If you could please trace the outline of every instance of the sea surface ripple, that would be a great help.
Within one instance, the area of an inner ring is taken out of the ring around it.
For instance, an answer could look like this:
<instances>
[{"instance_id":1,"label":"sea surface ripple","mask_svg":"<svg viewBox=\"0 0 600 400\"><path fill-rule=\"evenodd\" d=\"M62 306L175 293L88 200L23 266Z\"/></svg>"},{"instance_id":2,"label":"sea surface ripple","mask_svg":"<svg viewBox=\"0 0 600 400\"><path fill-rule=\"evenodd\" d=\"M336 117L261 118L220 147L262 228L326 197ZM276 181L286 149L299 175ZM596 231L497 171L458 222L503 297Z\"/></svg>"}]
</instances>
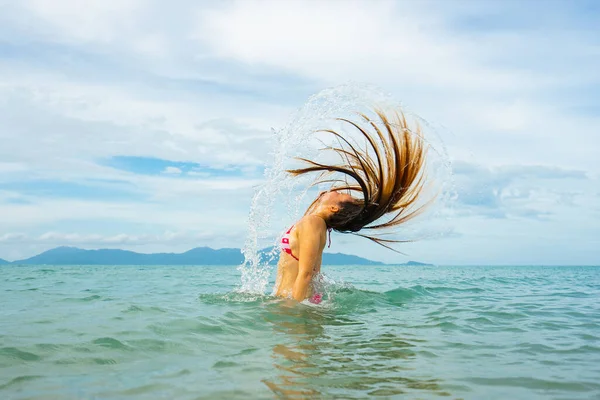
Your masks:
<instances>
[{"instance_id":1,"label":"sea surface ripple","mask_svg":"<svg viewBox=\"0 0 600 400\"><path fill-rule=\"evenodd\" d=\"M472 267L324 266L329 281L326 298L320 306L297 304L269 296L236 292L241 277L234 266L1 266L0 279L0 399L261 399L284 398L348 399L384 398L513 399L600 399L600 267Z\"/></svg>"}]
</instances>

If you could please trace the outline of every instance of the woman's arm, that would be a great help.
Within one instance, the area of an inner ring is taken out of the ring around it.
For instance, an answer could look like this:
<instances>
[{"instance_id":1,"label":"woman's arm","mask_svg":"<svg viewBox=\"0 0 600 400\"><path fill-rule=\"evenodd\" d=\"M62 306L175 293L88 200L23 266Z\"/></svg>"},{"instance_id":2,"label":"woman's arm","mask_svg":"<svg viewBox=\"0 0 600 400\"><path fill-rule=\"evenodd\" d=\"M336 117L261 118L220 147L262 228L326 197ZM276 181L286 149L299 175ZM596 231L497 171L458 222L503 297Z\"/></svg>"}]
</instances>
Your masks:
<instances>
[{"instance_id":1,"label":"woman's arm","mask_svg":"<svg viewBox=\"0 0 600 400\"><path fill-rule=\"evenodd\" d=\"M322 252L324 248L323 234L326 230L326 226L325 222L322 218L315 216L307 216L299 227L298 233L299 253L299 267L297 277L292 289L292 297L299 302L306 299L308 288L313 276L314 271L320 269L322 257Z\"/></svg>"}]
</instances>

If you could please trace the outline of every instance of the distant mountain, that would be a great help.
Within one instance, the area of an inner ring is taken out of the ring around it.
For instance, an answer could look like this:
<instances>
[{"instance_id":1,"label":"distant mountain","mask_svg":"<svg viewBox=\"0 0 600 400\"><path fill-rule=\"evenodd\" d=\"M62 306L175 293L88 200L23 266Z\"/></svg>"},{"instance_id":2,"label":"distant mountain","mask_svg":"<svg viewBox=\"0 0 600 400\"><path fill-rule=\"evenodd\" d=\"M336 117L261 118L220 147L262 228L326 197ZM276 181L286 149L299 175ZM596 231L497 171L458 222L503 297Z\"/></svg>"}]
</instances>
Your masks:
<instances>
[{"instance_id":1,"label":"distant mountain","mask_svg":"<svg viewBox=\"0 0 600 400\"><path fill-rule=\"evenodd\" d=\"M0 260L0 265L10 264L9 263L9 262L5 260L1 259Z\"/></svg>"},{"instance_id":2,"label":"distant mountain","mask_svg":"<svg viewBox=\"0 0 600 400\"><path fill-rule=\"evenodd\" d=\"M58 247L27 259L15 261L12 264L37 264L60 265L196 265L200 264L213 265L232 265L239 264L243 261L243 257L239 249L229 248L216 250L206 247L195 248L183 253L164 253L144 254L125 250L115 249L86 250L73 247Z\"/></svg>"},{"instance_id":3,"label":"distant mountain","mask_svg":"<svg viewBox=\"0 0 600 400\"><path fill-rule=\"evenodd\" d=\"M125 250L115 249L86 250L73 247L58 247L27 259L15 261L10 264L38 265L42 264L51 265L240 265L244 259L240 249L234 248L214 249L207 247L198 247L183 253L166 253L144 254ZM339 253L323 253L323 264L328 265L384 265L384 263L370 260L357 256ZM263 257L273 248L268 248L261 251Z\"/></svg>"},{"instance_id":4,"label":"distant mountain","mask_svg":"<svg viewBox=\"0 0 600 400\"><path fill-rule=\"evenodd\" d=\"M377 261L370 260L362 257L340 253L330 253L324 252L323 254L322 263L325 265L385 265L384 263ZM263 260L268 260L268 255L273 253L273 247L269 247L260 251ZM271 262L273 263L277 263L277 257ZM278 250L274 253L278 255Z\"/></svg>"},{"instance_id":5,"label":"distant mountain","mask_svg":"<svg viewBox=\"0 0 600 400\"><path fill-rule=\"evenodd\" d=\"M423 263L414 261L409 261L407 262L402 264L398 264L398 265L405 266L434 266L434 264Z\"/></svg>"},{"instance_id":6,"label":"distant mountain","mask_svg":"<svg viewBox=\"0 0 600 400\"><path fill-rule=\"evenodd\" d=\"M327 265L385 265L384 263L367 259L361 257L340 253L323 253L322 264Z\"/></svg>"}]
</instances>

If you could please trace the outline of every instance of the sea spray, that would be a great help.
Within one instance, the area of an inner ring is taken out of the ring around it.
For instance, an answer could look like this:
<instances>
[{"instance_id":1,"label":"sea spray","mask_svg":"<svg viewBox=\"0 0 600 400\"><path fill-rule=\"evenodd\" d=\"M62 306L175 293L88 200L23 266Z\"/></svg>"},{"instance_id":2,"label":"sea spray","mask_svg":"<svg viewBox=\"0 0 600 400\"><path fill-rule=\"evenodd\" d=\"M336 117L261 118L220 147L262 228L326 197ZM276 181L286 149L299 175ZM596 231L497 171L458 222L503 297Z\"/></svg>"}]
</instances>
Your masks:
<instances>
[{"instance_id":1,"label":"sea spray","mask_svg":"<svg viewBox=\"0 0 600 400\"><path fill-rule=\"evenodd\" d=\"M247 237L243 248L244 262L239 268L241 275L241 284L237 291L248 293L264 294L271 274L271 266L280 253L276 243L286 228L299 218L306 208L305 198L313 181L307 176L293 177L285 171L292 167L297 157L312 159L318 159L321 154L319 150L326 146L325 138L318 135L318 130L336 128L340 124L337 118L356 119L357 113L373 114L373 106L382 109L397 109L402 105L390 96L374 86L362 84L347 84L324 90L310 97L304 106L295 112L286 126L281 129L273 129L274 145L264 172L264 182L257 190L252 200L249 216ZM433 171L437 178L434 186L438 192L438 203L445 203L449 197L450 167L445 148L437 135L425 135L432 151L428 156L429 169ZM424 226L413 230L411 235L423 237ZM415 117L423 126L428 123L403 109L407 115ZM429 212L430 216L438 216L440 207L433 212ZM349 132L347 139L353 140ZM432 236L430 231L426 236ZM410 231L405 229L404 234Z\"/></svg>"}]
</instances>

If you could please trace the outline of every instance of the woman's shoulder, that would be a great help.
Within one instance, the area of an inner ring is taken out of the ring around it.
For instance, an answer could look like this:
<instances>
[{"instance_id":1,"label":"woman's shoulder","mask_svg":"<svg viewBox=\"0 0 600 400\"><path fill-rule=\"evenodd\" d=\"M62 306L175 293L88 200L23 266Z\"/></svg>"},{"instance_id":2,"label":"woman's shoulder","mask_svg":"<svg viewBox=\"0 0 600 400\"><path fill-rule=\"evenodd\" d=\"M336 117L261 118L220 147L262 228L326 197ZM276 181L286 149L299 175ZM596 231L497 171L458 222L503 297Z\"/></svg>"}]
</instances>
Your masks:
<instances>
[{"instance_id":1,"label":"woman's shoulder","mask_svg":"<svg viewBox=\"0 0 600 400\"><path fill-rule=\"evenodd\" d=\"M315 215L308 215L301 218L296 225L299 230L306 229L321 229L326 230L327 226L323 218Z\"/></svg>"}]
</instances>

